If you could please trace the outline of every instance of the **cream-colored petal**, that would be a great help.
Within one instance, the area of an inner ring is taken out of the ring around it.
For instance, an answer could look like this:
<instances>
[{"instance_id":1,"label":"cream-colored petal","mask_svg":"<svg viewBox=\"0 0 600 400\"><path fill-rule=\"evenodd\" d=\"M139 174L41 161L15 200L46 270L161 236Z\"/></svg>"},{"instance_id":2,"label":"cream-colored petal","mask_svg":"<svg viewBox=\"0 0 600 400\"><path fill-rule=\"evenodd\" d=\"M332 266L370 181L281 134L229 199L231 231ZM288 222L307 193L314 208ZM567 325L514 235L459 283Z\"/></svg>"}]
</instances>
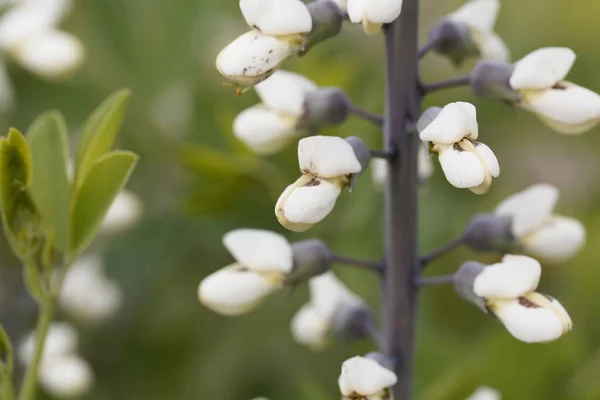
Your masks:
<instances>
[{"instance_id":1,"label":"cream-colored petal","mask_svg":"<svg viewBox=\"0 0 600 400\"><path fill-rule=\"evenodd\" d=\"M292 223L313 224L320 222L332 211L341 192L341 185L337 182L331 182L324 178L313 177L311 180L295 187L281 206L286 219Z\"/></svg>"},{"instance_id":2,"label":"cream-colored petal","mask_svg":"<svg viewBox=\"0 0 600 400\"><path fill-rule=\"evenodd\" d=\"M326 319L331 320L340 306L345 305L352 306L362 304L362 300L347 288L336 276L333 272L327 272L309 280L309 289L311 297L311 302L315 309Z\"/></svg>"},{"instance_id":3,"label":"cream-colored petal","mask_svg":"<svg viewBox=\"0 0 600 400\"><path fill-rule=\"evenodd\" d=\"M510 51L501 37L494 32L481 32L477 31L472 33L472 37L479 51L481 59L489 61L506 62L510 61Z\"/></svg>"},{"instance_id":4,"label":"cream-colored petal","mask_svg":"<svg viewBox=\"0 0 600 400\"><path fill-rule=\"evenodd\" d=\"M475 139L478 137L478 128L476 116L476 109L472 104L464 102L456 102L448 104L444 107L433 121L424 129L420 133L421 140L441 144L452 144L458 142L464 138Z\"/></svg>"},{"instance_id":5,"label":"cream-colored petal","mask_svg":"<svg viewBox=\"0 0 600 400\"><path fill-rule=\"evenodd\" d=\"M474 153L463 149L456 145L445 146L439 150L439 155L438 157L440 164L449 183L458 188L473 188L483 184L487 174L486 169L479 157Z\"/></svg>"},{"instance_id":6,"label":"cream-colored petal","mask_svg":"<svg viewBox=\"0 0 600 400\"><path fill-rule=\"evenodd\" d=\"M74 352L77 348L79 341L78 333L70 324L63 322L53 322L48 329L46 340L44 345L43 358L50 359L62 355ZM36 331L29 333L21 343L18 350L18 355L21 362L26 365L29 365L34 355L36 339Z\"/></svg>"},{"instance_id":7,"label":"cream-colored petal","mask_svg":"<svg viewBox=\"0 0 600 400\"><path fill-rule=\"evenodd\" d=\"M472 28L485 32L491 32L496 22L500 7L500 0L471 0L455 11L447 16L450 20L463 23Z\"/></svg>"},{"instance_id":8,"label":"cream-colored petal","mask_svg":"<svg viewBox=\"0 0 600 400\"><path fill-rule=\"evenodd\" d=\"M330 324L328 319L324 318L314 306L310 303L303 306L294 316L291 323L291 329L292 335L295 341L314 350L321 350L326 347L329 341L329 334Z\"/></svg>"},{"instance_id":9,"label":"cream-colored petal","mask_svg":"<svg viewBox=\"0 0 600 400\"><path fill-rule=\"evenodd\" d=\"M556 215L554 215L548 218L533 231L521 239L521 243L527 253L546 260L556 262L565 262L575 256L585 243L586 237L586 232L584 226L578 221L574 219Z\"/></svg>"},{"instance_id":10,"label":"cream-colored petal","mask_svg":"<svg viewBox=\"0 0 600 400\"><path fill-rule=\"evenodd\" d=\"M88 363L81 358L75 355L69 354L46 360L41 363L39 371L39 381L42 387L55 398L68 399L79 398L85 394L90 388L93 382L93 373Z\"/></svg>"},{"instance_id":11,"label":"cream-colored petal","mask_svg":"<svg viewBox=\"0 0 600 400\"><path fill-rule=\"evenodd\" d=\"M340 137L330 136L311 136L300 140L298 146L298 155L300 170L303 172L309 172L320 177L327 178L331 178L348 175L361 172L362 167L356 156L352 147L349 143Z\"/></svg>"},{"instance_id":12,"label":"cream-colored petal","mask_svg":"<svg viewBox=\"0 0 600 400\"><path fill-rule=\"evenodd\" d=\"M372 22L381 24L393 22L400 14L402 8L403 0L368 0L364 3L363 14L363 19L365 19Z\"/></svg>"},{"instance_id":13,"label":"cream-colored petal","mask_svg":"<svg viewBox=\"0 0 600 400\"><path fill-rule=\"evenodd\" d=\"M274 272L286 273L291 271L293 263L292 249L286 238L281 235L271 231L256 229L237 229L227 233L223 238L223 244L236 260L237 262L253 271Z\"/></svg>"},{"instance_id":14,"label":"cream-colored petal","mask_svg":"<svg viewBox=\"0 0 600 400\"><path fill-rule=\"evenodd\" d=\"M347 396L355 395L370 396L374 396L381 395L387 388L396 384L397 378L395 374L371 359L357 356L347 360L342 364L341 373L338 380L338 384L342 395Z\"/></svg>"},{"instance_id":15,"label":"cream-colored petal","mask_svg":"<svg viewBox=\"0 0 600 400\"><path fill-rule=\"evenodd\" d=\"M261 105L256 105L245 110L236 116L233 123L233 131L235 136L257 154L264 155L268 155L276 153L280 151L293 141L297 134L295 126L296 122L295 118L282 115Z\"/></svg>"},{"instance_id":16,"label":"cream-colored petal","mask_svg":"<svg viewBox=\"0 0 600 400\"><path fill-rule=\"evenodd\" d=\"M299 33L307 33L311 31L312 27L312 19L309 11L306 5L300 0L240 0L240 7L246 21L250 26L267 35L287 35Z\"/></svg>"},{"instance_id":17,"label":"cream-colored petal","mask_svg":"<svg viewBox=\"0 0 600 400\"><path fill-rule=\"evenodd\" d=\"M500 174L500 168L499 163L495 155L491 149L486 145L480 142L476 142L474 145L476 152L477 156L480 158L489 174L496 179Z\"/></svg>"},{"instance_id":18,"label":"cream-colored petal","mask_svg":"<svg viewBox=\"0 0 600 400\"><path fill-rule=\"evenodd\" d=\"M314 224L308 223L297 223L291 222L286 218L284 210L284 206L288 198L297 187L306 183L312 180L313 176L303 175L303 179L300 183L298 179L294 184L288 186L283 192L278 199L275 206L275 212L278 222L285 228L292 231L297 232L303 232L309 229Z\"/></svg>"},{"instance_id":19,"label":"cream-colored petal","mask_svg":"<svg viewBox=\"0 0 600 400\"><path fill-rule=\"evenodd\" d=\"M572 66L576 58L575 54L571 49L563 47L544 47L536 50L530 53L515 63L515 69L512 74L509 81L512 88L516 90L527 89L545 89L550 88L566 77Z\"/></svg>"},{"instance_id":20,"label":"cream-colored petal","mask_svg":"<svg viewBox=\"0 0 600 400\"><path fill-rule=\"evenodd\" d=\"M541 275L541 264L536 260L527 256L515 255L505 255L500 263L487 266L475 279L473 285L473 290L476 295L485 298L494 298L513 299L517 297L525 295L537 288Z\"/></svg>"},{"instance_id":21,"label":"cream-colored petal","mask_svg":"<svg viewBox=\"0 0 600 400\"><path fill-rule=\"evenodd\" d=\"M278 70L269 77L255 86L254 88L261 99L266 108L285 114L292 116L298 116L302 115L305 93L318 89L318 86L312 81L299 74L281 70Z\"/></svg>"}]
</instances>

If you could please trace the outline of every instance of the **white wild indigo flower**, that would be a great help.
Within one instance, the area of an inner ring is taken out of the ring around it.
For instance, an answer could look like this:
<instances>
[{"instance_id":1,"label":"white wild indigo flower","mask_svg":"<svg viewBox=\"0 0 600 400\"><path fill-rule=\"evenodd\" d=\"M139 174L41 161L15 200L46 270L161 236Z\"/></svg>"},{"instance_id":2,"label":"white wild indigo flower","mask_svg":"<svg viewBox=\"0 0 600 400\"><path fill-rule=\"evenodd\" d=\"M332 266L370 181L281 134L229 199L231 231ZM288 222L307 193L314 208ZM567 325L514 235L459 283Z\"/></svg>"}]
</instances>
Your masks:
<instances>
[{"instance_id":1,"label":"white wild indigo flower","mask_svg":"<svg viewBox=\"0 0 600 400\"><path fill-rule=\"evenodd\" d=\"M138 196L132 192L127 190L123 190L117 196L111 205L101 226L100 233L108 235L118 233L132 228L139 220L141 216L143 207L141 202Z\"/></svg>"},{"instance_id":2,"label":"white wild indigo flower","mask_svg":"<svg viewBox=\"0 0 600 400\"><path fill-rule=\"evenodd\" d=\"M586 234L585 229L581 223L574 219L554 214L552 214L559 196L559 190L550 184L536 184L503 200L495 209L495 214L512 217L512 234L526 253L553 262L563 262L573 257L581 248L585 242Z\"/></svg>"},{"instance_id":3,"label":"white wild indigo flower","mask_svg":"<svg viewBox=\"0 0 600 400\"><path fill-rule=\"evenodd\" d=\"M115 314L121 304L122 296L121 290L117 283L107 278L104 274L104 266L101 258L97 255L88 254L79 257L71 267L66 276L61 291L59 301L61 308L70 316L80 321L89 322L95 322L104 320Z\"/></svg>"},{"instance_id":4,"label":"white wild indigo flower","mask_svg":"<svg viewBox=\"0 0 600 400\"><path fill-rule=\"evenodd\" d=\"M41 386L54 397L68 399L80 397L88 391L93 382L93 373L87 362L76 354L78 343L78 335L73 327L65 323L56 322L51 324L48 330L39 371L38 379ZM19 358L23 364L28 365L33 358L36 340L34 331L24 339L19 348Z\"/></svg>"},{"instance_id":5,"label":"white wild indigo flower","mask_svg":"<svg viewBox=\"0 0 600 400\"><path fill-rule=\"evenodd\" d=\"M403 0L347 0L347 9L350 21L354 23L362 23L363 28L365 33L369 35L373 35L378 33L384 24L393 22L401 14Z\"/></svg>"},{"instance_id":6,"label":"white wild indigo flower","mask_svg":"<svg viewBox=\"0 0 600 400\"><path fill-rule=\"evenodd\" d=\"M323 136L313 136L299 140L298 149L299 166L303 174L296 182L286 188L278 200L275 209L276 216L281 225L290 230L298 232L307 231L312 225L321 221L332 211L343 188L350 183L350 176L361 172L362 167L351 145L341 137Z\"/></svg>"},{"instance_id":7,"label":"white wild indigo flower","mask_svg":"<svg viewBox=\"0 0 600 400\"><path fill-rule=\"evenodd\" d=\"M328 344L332 333L332 323L336 313L340 312L342 308L360 307L364 304L362 300L348 289L335 275L333 272L327 272L309 280L310 302L304 305L294 316L292 320L291 327L292 335L296 341L314 350L321 350Z\"/></svg>"},{"instance_id":8,"label":"white wild indigo flower","mask_svg":"<svg viewBox=\"0 0 600 400\"><path fill-rule=\"evenodd\" d=\"M487 266L475 277L473 284L473 292L478 296L484 299L487 309L495 315L515 338L527 343L546 342L557 339L572 329L572 322L567 312L557 300L549 296L535 292L541 276L541 267L538 261L530 257L517 255L505 255L500 263Z\"/></svg>"},{"instance_id":9,"label":"white wild indigo flower","mask_svg":"<svg viewBox=\"0 0 600 400\"><path fill-rule=\"evenodd\" d=\"M572 49L561 47L546 47L533 51L515 63L515 67L509 82L512 89L518 92L521 98L519 106L536 114L544 122L553 129L563 134L578 134L593 128L600 120L600 95L590 90L564 80L574 64L576 56Z\"/></svg>"},{"instance_id":10,"label":"white wild indigo flower","mask_svg":"<svg viewBox=\"0 0 600 400\"><path fill-rule=\"evenodd\" d=\"M501 396L500 392L492 388L484 386L481 386L469 397L465 400L501 400Z\"/></svg>"},{"instance_id":11,"label":"white wild indigo flower","mask_svg":"<svg viewBox=\"0 0 600 400\"><path fill-rule=\"evenodd\" d=\"M482 143L477 141L478 135L478 127L475 108L472 104L464 102L455 102L447 105L442 109L434 120L420 132L420 138L431 143L431 150L437 154L440 164L449 183L458 188L468 188L476 194L483 194L489 191L493 178L498 177L500 173L500 169L497 158L489 147Z\"/></svg>"},{"instance_id":12,"label":"white wild indigo flower","mask_svg":"<svg viewBox=\"0 0 600 400\"><path fill-rule=\"evenodd\" d=\"M303 106L306 92L317 90L317 85L307 78L295 73L280 70L275 72L268 78L254 86L256 91L262 102L241 112L235 119L233 123L233 134L257 154L266 155L278 152L286 146L298 135L297 124L303 112Z\"/></svg>"},{"instance_id":13,"label":"white wild indigo flower","mask_svg":"<svg viewBox=\"0 0 600 400\"><path fill-rule=\"evenodd\" d=\"M372 158L370 166L372 176L372 180L376 188L381 189L385 187L388 174L388 163L385 159L377 158ZM427 180L433 174L434 170L433 163L427 149L425 144L419 147L418 154L418 176L420 181L423 182Z\"/></svg>"},{"instance_id":14,"label":"white wild indigo flower","mask_svg":"<svg viewBox=\"0 0 600 400\"><path fill-rule=\"evenodd\" d=\"M471 38L479 53L481 58L485 60L507 62L510 57L509 51L503 40L493 31L500 8L500 0L471 0L455 11L447 16L450 21L465 25L471 34Z\"/></svg>"},{"instance_id":15,"label":"white wild indigo flower","mask_svg":"<svg viewBox=\"0 0 600 400\"><path fill-rule=\"evenodd\" d=\"M286 274L292 270L293 262L293 256L291 246L283 236L270 231L250 229L239 229L227 233L223 238L223 244L237 261L217 271L202 280L198 289L198 294L200 302L214 311L223 315L234 316L249 312L255 308L269 295L282 288Z\"/></svg>"},{"instance_id":16,"label":"white wild indigo flower","mask_svg":"<svg viewBox=\"0 0 600 400\"><path fill-rule=\"evenodd\" d=\"M344 400L380 400L387 399L389 392L388 388L396 384L398 378L393 372L382 366L374 360L368 358L356 356L347 360L342 364L341 373L338 380L339 387Z\"/></svg>"},{"instance_id":17,"label":"white wild indigo flower","mask_svg":"<svg viewBox=\"0 0 600 400\"><path fill-rule=\"evenodd\" d=\"M216 66L221 75L237 85L248 86L254 85L270 76L288 58L298 53L306 36L311 30L313 25L310 13L306 5L301 0L240 0L240 8L246 21L252 30L240 36L222 50L217 57Z\"/></svg>"}]
</instances>

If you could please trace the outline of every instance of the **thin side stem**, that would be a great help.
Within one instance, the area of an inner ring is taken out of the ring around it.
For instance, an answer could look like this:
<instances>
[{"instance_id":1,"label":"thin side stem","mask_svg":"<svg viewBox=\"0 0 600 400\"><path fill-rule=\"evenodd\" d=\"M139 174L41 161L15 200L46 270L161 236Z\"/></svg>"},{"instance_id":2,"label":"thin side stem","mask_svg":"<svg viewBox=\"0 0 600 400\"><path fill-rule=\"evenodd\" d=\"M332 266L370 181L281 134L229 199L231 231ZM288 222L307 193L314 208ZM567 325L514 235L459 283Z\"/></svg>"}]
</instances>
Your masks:
<instances>
[{"instance_id":1,"label":"thin side stem","mask_svg":"<svg viewBox=\"0 0 600 400\"><path fill-rule=\"evenodd\" d=\"M386 150L382 150L370 149L370 154L372 158L379 158L384 159L390 161L396 156L395 152L391 152Z\"/></svg>"},{"instance_id":2,"label":"thin side stem","mask_svg":"<svg viewBox=\"0 0 600 400\"><path fill-rule=\"evenodd\" d=\"M418 50L418 58L421 59L425 57L429 52L432 49L436 46L438 42L438 38L430 38L427 43Z\"/></svg>"},{"instance_id":3,"label":"thin side stem","mask_svg":"<svg viewBox=\"0 0 600 400\"><path fill-rule=\"evenodd\" d=\"M384 345L383 335L381 333L377 328L376 324L374 322L369 324L366 327L366 332L369 338L370 338L380 351L383 349Z\"/></svg>"},{"instance_id":4,"label":"thin side stem","mask_svg":"<svg viewBox=\"0 0 600 400\"><path fill-rule=\"evenodd\" d=\"M370 122L379 126L383 125L383 117L374 113L364 110L358 107L353 104L348 104L348 112L360 118Z\"/></svg>"},{"instance_id":5,"label":"thin side stem","mask_svg":"<svg viewBox=\"0 0 600 400\"><path fill-rule=\"evenodd\" d=\"M421 268L425 268L425 266L434 260L448 253L462 245L464 242L464 235L456 238L442 246L421 257L420 262Z\"/></svg>"},{"instance_id":6,"label":"thin side stem","mask_svg":"<svg viewBox=\"0 0 600 400\"><path fill-rule=\"evenodd\" d=\"M377 272L379 274L383 274L383 265L381 262L377 262L366 260L355 259L355 258L343 256L335 254L331 254L329 259L333 262L351 265L354 266L369 270L373 272Z\"/></svg>"},{"instance_id":7,"label":"thin side stem","mask_svg":"<svg viewBox=\"0 0 600 400\"><path fill-rule=\"evenodd\" d=\"M419 275L418 242L418 180L417 168L419 137L406 130L411 121L417 121L420 114L421 100L418 88L418 36L419 0L404 0L401 16L385 28L386 51L386 109L384 127L384 149L399 154L388 165L387 189L385 193L385 278L383 282L383 349L386 356L395 361L394 371L398 378L397 384L392 388L393 398L399 400L410 400L412 396L413 366L417 304L417 289L415 282Z\"/></svg>"},{"instance_id":8,"label":"thin side stem","mask_svg":"<svg viewBox=\"0 0 600 400\"><path fill-rule=\"evenodd\" d=\"M438 82L427 84L422 84L421 88L424 94L428 94L429 93L446 89L461 87L470 85L470 81L471 77L469 74L464 76L460 77Z\"/></svg>"},{"instance_id":9,"label":"thin side stem","mask_svg":"<svg viewBox=\"0 0 600 400\"><path fill-rule=\"evenodd\" d=\"M6 351L5 359L6 357L5 363L2 367L0 374L2 380L1 382L2 386L1 391L3 400L14 400L13 374L14 360L14 353L12 345L8 336L5 331L3 327L0 327L0 336Z\"/></svg>"},{"instance_id":10,"label":"thin side stem","mask_svg":"<svg viewBox=\"0 0 600 400\"><path fill-rule=\"evenodd\" d=\"M417 284L419 287L430 286L435 286L453 284L454 282L454 275L443 275L441 276L425 277L417 279Z\"/></svg>"}]
</instances>

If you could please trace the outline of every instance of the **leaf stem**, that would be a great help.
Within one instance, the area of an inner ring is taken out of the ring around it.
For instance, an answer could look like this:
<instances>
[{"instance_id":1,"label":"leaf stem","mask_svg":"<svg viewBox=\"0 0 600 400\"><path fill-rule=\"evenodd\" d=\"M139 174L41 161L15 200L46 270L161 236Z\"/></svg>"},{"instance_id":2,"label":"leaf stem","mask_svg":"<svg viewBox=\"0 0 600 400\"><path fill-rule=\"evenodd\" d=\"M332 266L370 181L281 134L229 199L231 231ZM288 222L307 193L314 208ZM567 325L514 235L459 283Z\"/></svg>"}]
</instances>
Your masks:
<instances>
[{"instance_id":1,"label":"leaf stem","mask_svg":"<svg viewBox=\"0 0 600 400\"><path fill-rule=\"evenodd\" d=\"M422 84L421 89L424 94L428 94L433 92L442 90L447 89L461 87L470 85L471 76L469 74L464 76L443 81L427 84Z\"/></svg>"}]
</instances>

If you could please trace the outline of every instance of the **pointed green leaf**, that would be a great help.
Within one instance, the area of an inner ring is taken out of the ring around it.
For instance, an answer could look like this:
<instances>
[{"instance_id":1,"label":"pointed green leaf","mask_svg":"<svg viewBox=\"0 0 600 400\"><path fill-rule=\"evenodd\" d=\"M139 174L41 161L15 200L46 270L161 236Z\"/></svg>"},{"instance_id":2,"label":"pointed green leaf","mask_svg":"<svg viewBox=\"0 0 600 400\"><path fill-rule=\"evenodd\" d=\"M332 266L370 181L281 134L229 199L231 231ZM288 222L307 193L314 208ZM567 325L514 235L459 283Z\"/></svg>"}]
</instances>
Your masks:
<instances>
[{"instance_id":1,"label":"pointed green leaf","mask_svg":"<svg viewBox=\"0 0 600 400\"><path fill-rule=\"evenodd\" d=\"M110 96L99 106L94 111L86 121L84 125L81 138L78 146L76 158L76 179L77 185L81 184L81 179L96 161L100 157L112 149L117 137L118 131L122 124L124 117L125 109L131 94L130 90L121 90L114 93Z\"/></svg>"},{"instance_id":2,"label":"pointed green leaf","mask_svg":"<svg viewBox=\"0 0 600 400\"><path fill-rule=\"evenodd\" d=\"M82 177L82 182L75 195L74 206L72 212L72 221L71 250L73 255L78 254L84 250L94 238L112 202L125 185L136 163L138 157L134 153L125 151L114 151L103 156L92 165L86 175Z\"/></svg>"},{"instance_id":3,"label":"pointed green leaf","mask_svg":"<svg viewBox=\"0 0 600 400\"><path fill-rule=\"evenodd\" d=\"M22 134L14 128L9 131L8 137L0 139L0 208L5 235L14 252L22 259L26 257L29 247L33 245L33 239L37 232L39 220L33 201L27 189L31 179L31 157L27 142Z\"/></svg>"},{"instance_id":4,"label":"pointed green leaf","mask_svg":"<svg viewBox=\"0 0 600 400\"><path fill-rule=\"evenodd\" d=\"M64 251L68 250L69 242L69 207L70 187L67 173L68 165L68 140L66 124L61 114L54 111L43 114L37 118L27 132L32 164L31 173L30 192L38 211L42 218L42 223L47 232L53 232L56 244L59 249Z\"/></svg>"},{"instance_id":5,"label":"pointed green leaf","mask_svg":"<svg viewBox=\"0 0 600 400\"><path fill-rule=\"evenodd\" d=\"M26 262L24 266L24 277L23 275L25 286L32 297L34 297L39 304L43 304L43 303L46 298L46 292L43 286L41 274L35 262Z\"/></svg>"}]
</instances>

